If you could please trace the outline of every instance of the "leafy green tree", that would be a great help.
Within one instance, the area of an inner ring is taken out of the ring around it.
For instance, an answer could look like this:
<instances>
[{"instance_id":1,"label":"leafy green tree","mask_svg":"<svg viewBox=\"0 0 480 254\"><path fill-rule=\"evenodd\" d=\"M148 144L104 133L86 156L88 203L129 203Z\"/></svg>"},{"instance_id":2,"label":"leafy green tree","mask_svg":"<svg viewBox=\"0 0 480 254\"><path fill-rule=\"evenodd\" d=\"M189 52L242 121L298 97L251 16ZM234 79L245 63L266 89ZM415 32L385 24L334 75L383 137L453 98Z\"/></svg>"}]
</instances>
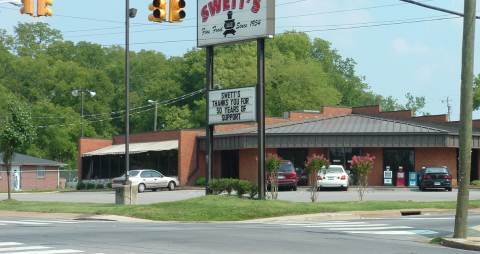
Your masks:
<instances>
[{"instance_id":1,"label":"leafy green tree","mask_svg":"<svg viewBox=\"0 0 480 254\"><path fill-rule=\"evenodd\" d=\"M10 178L11 166L14 159L15 155L19 150L33 141L35 134L35 130L31 123L30 116L25 105L23 105L15 101L13 97L7 104L7 109L10 115L0 129L0 151L3 151L2 157L3 161L6 166L8 185L8 200L11 200L11 180Z\"/></svg>"},{"instance_id":2,"label":"leafy green tree","mask_svg":"<svg viewBox=\"0 0 480 254\"><path fill-rule=\"evenodd\" d=\"M33 57L42 52L48 47L48 45L57 40L62 40L63 38L60 31L55 29L51 29L48 23L39 22L35 23L23 23L19 22L17 26L13 27L16 34L15 39L13 44L13 48L19 56L26 56Z\"/></svg>"}]
</instances>

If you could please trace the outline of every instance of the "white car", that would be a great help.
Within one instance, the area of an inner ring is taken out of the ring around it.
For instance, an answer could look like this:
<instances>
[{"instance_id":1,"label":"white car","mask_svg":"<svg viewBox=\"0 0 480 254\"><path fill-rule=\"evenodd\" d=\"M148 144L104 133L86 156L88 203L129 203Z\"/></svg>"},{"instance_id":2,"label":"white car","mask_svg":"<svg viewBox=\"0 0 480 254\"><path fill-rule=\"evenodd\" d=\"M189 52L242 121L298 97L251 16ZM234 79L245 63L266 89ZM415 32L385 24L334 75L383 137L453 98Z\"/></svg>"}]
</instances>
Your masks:
<instances>
[{"instance_id":1,"label":"white car","mask_svg":"<svg viewBox=\"0 0 480 254\"><path fill-rule=\"evenodd\" d=\"M342 165L329 165L331 166L327 169L323 168L321 169L317 176L317 185L320 190L320 188L329 187L341 187L344 191L348 190L349 177Z\"/></svg>"},{"instance_id":2,"label":"white car","mask_svg":"<svg viewBox=\"0 0 480 254\"><path fill-rule=\"evenodd\" d=\"M129 171L129 182L131 182L132 186L138 186L138 193L143 192L147 189L154 191L161 188L168 188L169 191L173 191L176 186L179 186L179 182L177 178L171 177L167 177L163 175L157 171L148 169L140 169L134 170ZM112 182L112 188L123 185L125 181L125 174L120 177L114 178Z\"/></svg>"}]
</instances>

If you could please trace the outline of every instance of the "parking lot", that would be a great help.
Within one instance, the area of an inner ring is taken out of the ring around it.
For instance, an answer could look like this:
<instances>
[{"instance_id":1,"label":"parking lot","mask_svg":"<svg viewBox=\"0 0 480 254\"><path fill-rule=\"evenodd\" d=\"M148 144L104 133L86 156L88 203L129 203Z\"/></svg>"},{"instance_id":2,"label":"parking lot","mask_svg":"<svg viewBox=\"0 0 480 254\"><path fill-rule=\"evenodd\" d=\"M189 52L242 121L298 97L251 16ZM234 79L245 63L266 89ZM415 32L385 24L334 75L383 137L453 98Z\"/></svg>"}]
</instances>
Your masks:
<instances>
[{"instance_id":1,"label":"parking lot","mask_svg":"<svg viewBox=\"0 0 480 254\"><path fill-rule=\"evenodd\" d=\"M455 201L457 198L457 188L450 192L442 190L430 190L422 192L417 188L399 188L371 187L366 190L363 199L366 201L376 200L407 201ZM115 191L74 191L72 192L27 193L18 193L12 192L12 198L21 201L48 201L71 202L115 203ZM138 194L138 204L147 204L163 202L167 202L192 198L205 195L205 190L200 188L194 189L177 189L173 191L164 190L155 192L149 191ZM359 199L357 191L355 187L350 187L347 192L335 188L324 190L319 193L318 202L349 201L358 201ZM278 198L284 200L295 202L310 202L310 191L306 188L299 187L297 191L280 190ZM480 199L480 189L470 189L470 199ZM7 193L1 193L0 199L7 199Z\"/></svg>"}]
</instances>

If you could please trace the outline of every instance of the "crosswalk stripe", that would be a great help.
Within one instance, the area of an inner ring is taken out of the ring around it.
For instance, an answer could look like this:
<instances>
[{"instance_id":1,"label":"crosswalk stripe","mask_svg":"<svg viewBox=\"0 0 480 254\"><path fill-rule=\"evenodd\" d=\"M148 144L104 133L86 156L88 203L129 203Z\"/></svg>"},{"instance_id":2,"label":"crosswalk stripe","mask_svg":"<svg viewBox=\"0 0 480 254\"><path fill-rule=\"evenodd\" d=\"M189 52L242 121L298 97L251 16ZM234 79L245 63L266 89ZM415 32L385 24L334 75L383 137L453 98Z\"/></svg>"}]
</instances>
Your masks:
<instances>
[{"instance_id":1,"label":"crosswalk stripe","mask_svg":"<svg viewBox=\"0 0 480 254\"><path fill-rule=\"evenodd\" d=\"M39 222L33 222L17 221L0 221L0 223L15 224L32 225L46 225L51 223Z\"/></svg>"},{"instance_id":2,"label":"crosswalk stripe","mask_svg":"<svg viewBox=\"0 0 480 254\"><path fill-rule=\"evenodd\" d=\"M0 246L10 246L14 245L12 246L19 245L23 245L23 243L13 242L0 242Z\"/></svg>"},{"instance_id":3,"label":"crosswalk stripe","mask_svg":"<svg viewBox=\"0 0 480 254\"><path fill-rule=\"evenodd\" d=\"M283 225L296 226L300 226L317 225L334 225L332 226L339 225L347 225L364 224L368 224L364 222L349 222L351 223L343 222L337 222L335 223L301 223L293 223L285 224Z\"/></svg>"},{"instance_id":4,"label":"crosswalk stripe","mask_svg":"<svg viewBox=\"0 0 480 254\"><path fill-rule=\"evenodd\" d=\"M69 249L65 249L63 250L53 250L35 251L15 252L3 253L1 254L61 254L76 253L80 253L85 251L73 250Z\"/></svg>"},{"instance_id":5,"label":"crosswalk stripe","mask_svg":"<svg viewBox=\"0 0 480 254\"><path fill-rule=\"evenodd\" d=\"M328 230L343 230L341 231L350 230L377 230L392 229L396 229L405 228L405 229L409 228L413 228L414 227L404 226L391 226L389 227L374 227L356 228L328 228Z\"/></svg>"},{"instance_id":6,"label":"crosswalk stripe","mask_svg":"<svg viewBox=\"0 0 480 254\"><path fill-rule=\"evenodd\" d=\"M73 224L84 223L84 221L52 221L36 220L22 220L25 222L35 222L48 223L52 223L69 224Z\"/></svg>"},{"instance_id":7,"label":"crosswalk stripe","mask_svg":"<svg viewBox=\"0 0 480 254\"><path fill-rule=\"evenodd\" d=\"M361 224L357 225L353 224L355 225L309 225L305 227L323 228L338 228L347 226L354 227L362 227L379 226L388 226L388 224Z\"/></svg>"},{"instance_id":8,"label":"crosswalk stripe","mask_svg":"<svg viewBox=\"0 0 480 254\"><path fill-rule=\"evenodd\" d=\"M381 235L379 234L386 235L411 235L416 234L415 232L407 231L344 231L345 233L358 234L370 234Z\"/></svg>"},{"instance_id":9,"label":"crosswalk stripe","mask_svg":"<svg viewBox=\"0 0 480 254\"><path fill-rule=\"evenodd\" d=\"M14 251L31 250L46 249L50 249L53 247L39 246L24 246L22 247L14 247L0 248L0 252L10 251Z\"/></svg>"}]
</instances>

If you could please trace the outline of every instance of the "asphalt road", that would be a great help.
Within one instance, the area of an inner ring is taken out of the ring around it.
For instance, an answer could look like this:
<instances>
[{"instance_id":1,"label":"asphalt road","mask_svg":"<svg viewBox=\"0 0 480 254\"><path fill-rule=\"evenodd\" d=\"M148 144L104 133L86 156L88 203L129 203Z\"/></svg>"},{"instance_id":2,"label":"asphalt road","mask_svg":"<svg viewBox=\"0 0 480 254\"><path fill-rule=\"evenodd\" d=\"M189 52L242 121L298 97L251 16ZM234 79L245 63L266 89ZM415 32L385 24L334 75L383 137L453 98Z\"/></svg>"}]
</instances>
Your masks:
<instances>
[{"instance_id":1,"label":"asphalt road","mask_svg":"<svg viewBox=\"0 0 480 254\"><path fill-rule=\"evenodd\" d=\"M385 188L381 187L377 188L372 188L368 188L364 195L363 200L367 201L374 200L380 200L405 201L409 200L414 201L457 201L457 188L450 192L434 189L422 192L417 188ZM115 203L115 191L97 191L93 192L79 191L77 192L63 192L41 193L12 193L12 198L21 201L50 201L73 202ZM173 191L164 190L154 192L148 191L138 194L138 204L147 204L180 200L201 196L205 194L205 190L200 189L194 190L185 190L177 189ZM339 201L358 201L359 197L356 189L351 187L348 191L342 191L338 189L325 190L319 193L318 202ZM280 191L279 195L279 199L295 202L310 202L310 191L306 188L298 188L298 191ZM470 189L470 200L480 199L480 189ZM7 194L2 192L0 199L7 199Z\"/></svg>"},{"instance_id":2,"label":"asphalt road","mask_svg":"<svg viewBox=\"0 0 480 254\"><path fill-rule=\"evenodd\" d=\"M193 253L197 254L216 253L222 254L251 253L277 254L282 253L345 253L368 254L380 253L385 254L428 253L445 254L475 252L448 248L426 243L436 235L445 236L451 234L453 229L454 215L424 215L400 217L371 219L292 222L285 221L279 222L247 223L243 222L225 223L163 223L155 222L147 223L108 221L81 221L0 217L0 253L44 254L63 253L126 253ZM480 224L480 215L471 215L469 219L469 227Z\"/></svg>"}]
</instances>

